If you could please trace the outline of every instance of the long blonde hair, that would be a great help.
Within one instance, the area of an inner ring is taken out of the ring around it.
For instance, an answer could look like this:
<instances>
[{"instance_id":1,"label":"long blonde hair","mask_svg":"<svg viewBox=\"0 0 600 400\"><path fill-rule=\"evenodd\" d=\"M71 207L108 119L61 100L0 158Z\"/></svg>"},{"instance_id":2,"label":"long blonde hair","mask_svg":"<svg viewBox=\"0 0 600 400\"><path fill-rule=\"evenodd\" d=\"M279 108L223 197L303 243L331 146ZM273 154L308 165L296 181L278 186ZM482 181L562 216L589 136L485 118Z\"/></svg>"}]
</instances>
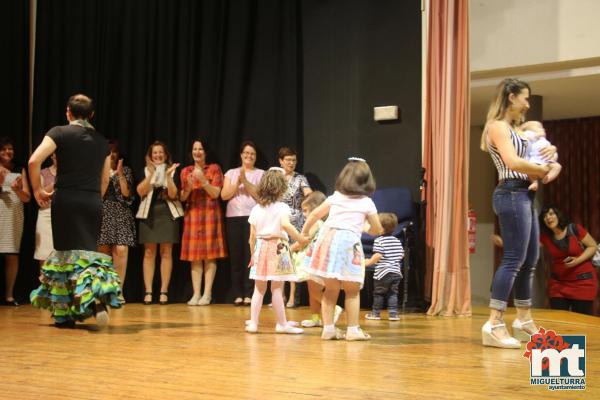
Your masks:
<instances>
[{"instance_id":1,"label":"long blonde hair","mask_svg":"<svg viewBox=\"0 0 600 400\"><path fill-rule=\"evenodd\" d=\"M509 98L510 94L517 96L524 89L528 89L530 93L531 91L529 84L523 81L513 78L506 78L500 82L496 88L495 94L488 110L486 119L486 123L482 132L480 146L481 150L487 152L488 148L486 137L487 133L488 125L492 122L503 119L511 104ZM522 121L516 121L519 123Z\"/></svg>"}]
</instances>

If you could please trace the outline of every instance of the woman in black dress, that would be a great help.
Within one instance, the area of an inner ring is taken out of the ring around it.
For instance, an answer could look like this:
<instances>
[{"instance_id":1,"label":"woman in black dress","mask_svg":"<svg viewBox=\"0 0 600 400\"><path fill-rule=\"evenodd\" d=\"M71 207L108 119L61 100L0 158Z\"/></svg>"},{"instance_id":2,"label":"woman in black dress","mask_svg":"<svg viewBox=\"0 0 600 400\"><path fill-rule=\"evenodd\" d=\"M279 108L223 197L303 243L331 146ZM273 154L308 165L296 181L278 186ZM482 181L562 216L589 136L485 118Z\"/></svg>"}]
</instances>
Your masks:
<instances>
[{"instance_id":1,"label":"woman in black dress","mask_svg":"<svg viewBox=\"0 0 600 400\"><path fill-rule=\"evenodd\" d=\"M140 219L139 228L139 243L144 245L143 273L144 277L145 294L143 302L146 306L152 304L152 291L155 268L155 261L158 247L160 252L161 285L160 289L159 304L164 305L168 304L168 291L173 264L172 257L173 244L178 243L180 238L178 218L184 215L182 206L178 199L178 191L175 179L175 171L180 163L173 163L169 152L165 144L160 141L156 141L149 146L146 156L146 166L144 170L145 178L137 185L137 192L141 199L136 218Z\"/></svg>"},{"instance_id":2,"label":"woman in black dress","mask_svg":"<svg viewBox=\"0 0 600 400\"><path fill-rule=\"evenodd\" d=\"M121 278L121 289L125 280L128 258L128 251L130 247L135 245L135 221L130 207L134 198L133 184L134 180L131 168L123 165L123 159L120 159L119 147L116 141L109 141L111 163L108 187L103 199L103 206L102 221L99 241L99 251L106 254L112 255L115 270ZM124 305L125 301L121 296L120 300Z\"/></svg>"},{"instance_id":3,"label":"woman in black dress","mask_svg":"<svg viewBox=\"0 0 600 400\"><path fill-rule=\"evenodd\" d=\"M108 321L106 305L116 308L121 306L118 297L120 293L119 278L113 268L111 257L96 251L102 216L102 197L108 185L110 162L108 143L104 137L96 131L89 121L94 113L94 105L89 97L79 94L69 98L66 115L70 125L54 127L46 135L29 160L29 168L34 196L41 207L47 206L52 196L51 220L55 250L43 265L40 279L41 285L30 294L32 306L49 309L58 327L72 327L75 323L95 314L98 325L106 325ZM42 188L40 180L40 166L54 151L56 155L58 167L54 193L48 193Z\"/></svg>"}]
</instances>

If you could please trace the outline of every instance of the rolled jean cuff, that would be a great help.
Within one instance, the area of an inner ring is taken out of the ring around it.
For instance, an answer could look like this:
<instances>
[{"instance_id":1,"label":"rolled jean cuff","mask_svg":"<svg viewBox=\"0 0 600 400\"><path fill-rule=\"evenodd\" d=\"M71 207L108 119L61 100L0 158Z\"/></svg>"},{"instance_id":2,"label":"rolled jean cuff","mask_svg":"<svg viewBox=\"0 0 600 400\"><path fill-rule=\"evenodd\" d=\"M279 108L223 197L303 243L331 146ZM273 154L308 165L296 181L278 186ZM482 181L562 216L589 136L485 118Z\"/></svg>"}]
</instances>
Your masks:
<instances>
[{"instance_id":1,"label":"rolled jean cuff","mask_svg":"<svg viewBox=\"0 0 600 400\"><path fill-rule=\"evenodd\" d=\"M524 308L530 308L532 305L532 299L514 299L514 305L515 307Z\"/></svg>"},{"instance_id":2,"label":"rolled jean cuff","mask_svg":"<svg viewBox=\"0 0 600 400\"><path fill-rule=\"evenodd\" d=\"M494 309L500 311L505 311L507 307L507 302L505 301L494 299L490 299L489 308Z\"/></svg>"}]
</instances>

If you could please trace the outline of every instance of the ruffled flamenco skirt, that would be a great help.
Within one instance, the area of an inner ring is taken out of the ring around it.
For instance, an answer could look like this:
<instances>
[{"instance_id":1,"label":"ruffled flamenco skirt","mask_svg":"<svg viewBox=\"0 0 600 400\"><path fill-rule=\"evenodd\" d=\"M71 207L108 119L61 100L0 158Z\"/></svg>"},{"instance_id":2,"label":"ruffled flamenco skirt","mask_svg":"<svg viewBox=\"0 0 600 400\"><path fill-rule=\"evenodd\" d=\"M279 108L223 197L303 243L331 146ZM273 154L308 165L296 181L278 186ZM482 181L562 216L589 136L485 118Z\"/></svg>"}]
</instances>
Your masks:
<instances>
[{"instance_id":1,"label":"ruffled flamenco skirt","mask_svg":"<svg viewBox=\"0 0 600 400\"><path fill-rule=\"evenodd\" d=\"M118 298L121 294L119 277L112 266L112 257L99 252L80 250L73 250L69 251L54 251L46 261L42 267L40 278L41 285L30 293L31 304L35 307L49 310L56 323L64 323L70 321L82 321L94 315L97 301L113 308L120 308L121 304Z\"/></svg>"}]
</instances>

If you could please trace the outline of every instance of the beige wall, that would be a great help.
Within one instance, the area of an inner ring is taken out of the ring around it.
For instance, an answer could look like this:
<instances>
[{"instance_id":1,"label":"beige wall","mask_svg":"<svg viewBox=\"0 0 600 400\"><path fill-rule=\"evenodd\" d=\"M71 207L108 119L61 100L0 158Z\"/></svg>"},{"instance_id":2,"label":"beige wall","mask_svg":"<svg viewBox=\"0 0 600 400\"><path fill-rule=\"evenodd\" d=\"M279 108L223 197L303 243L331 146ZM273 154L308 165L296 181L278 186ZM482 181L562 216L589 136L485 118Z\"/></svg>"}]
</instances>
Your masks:
<instances>
[{"instance_id":1,"label":"beige wall","mask_svg":"<svg viewBox=\"0 0 600 400\"><path fill-rule=\"evenodd\" d=\"M576 60L600 56L600 25L598 21L600 14L600 1L596 0L470 0L471 70L476 71Z\"/></svg>"},{"instance_id":2,"label":"beige wall","mask_svg":"<svg viewBox=\"0 0 600 400\"><path fill-rule=\"evenodd\" d=\"M492 277L494 256L493 249L490 239L494 229L494 215L491 202L492 193L495 185L495 169L488 153L481 151L479 147L482 126L471 126L470 139L470 164L469 201L477 216L476 252L470 256L471 274L472 300L474 304L486 304L489 300L489 290Z\"/></svg>"}]
</instances>

